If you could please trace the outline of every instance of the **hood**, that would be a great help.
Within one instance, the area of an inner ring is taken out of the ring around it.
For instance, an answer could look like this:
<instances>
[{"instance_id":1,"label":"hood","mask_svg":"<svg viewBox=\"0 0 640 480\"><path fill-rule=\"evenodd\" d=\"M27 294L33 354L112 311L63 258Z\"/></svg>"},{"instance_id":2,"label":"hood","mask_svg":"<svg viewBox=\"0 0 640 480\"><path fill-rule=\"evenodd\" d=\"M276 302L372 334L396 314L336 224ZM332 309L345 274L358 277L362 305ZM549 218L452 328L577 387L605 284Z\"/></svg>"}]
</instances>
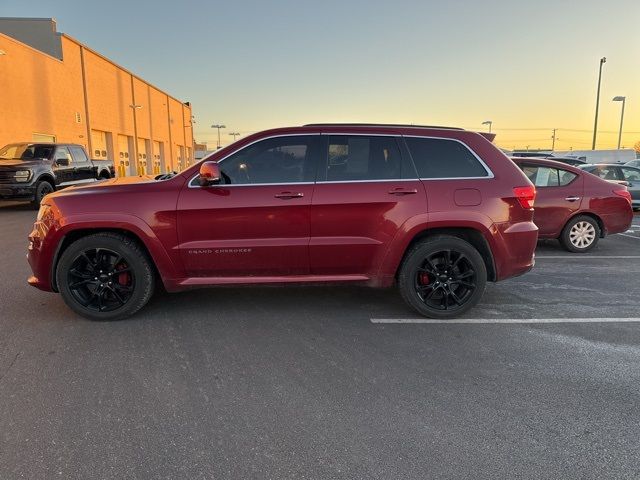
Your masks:
<instances>
[{"instance_id":1,"label":"hood","mask_svg":"<svg viewBox=\"0 0 640 480\"><path fill-rule=\"evenodd\" d=\"M139 185L156 184L154 176L148 175L143 176L137 176L125 177L103 180L81 185L72 186L62 189L49 195L53 197L58 197L72 195L78 195L98 193L107 193L113 190L122 189L132 189Z\"/></svg>"},{"instance_id":2,"label":"hood","mask_svg":"<svg viewBox=\"0 0 640 480\"><path fill-rule=\"evenodd\" d=\"M42 159L30 160L7 159L0 159L0 168L22 169L33 168L41 165L47 161Z\"/></svg>"}]
</instances>

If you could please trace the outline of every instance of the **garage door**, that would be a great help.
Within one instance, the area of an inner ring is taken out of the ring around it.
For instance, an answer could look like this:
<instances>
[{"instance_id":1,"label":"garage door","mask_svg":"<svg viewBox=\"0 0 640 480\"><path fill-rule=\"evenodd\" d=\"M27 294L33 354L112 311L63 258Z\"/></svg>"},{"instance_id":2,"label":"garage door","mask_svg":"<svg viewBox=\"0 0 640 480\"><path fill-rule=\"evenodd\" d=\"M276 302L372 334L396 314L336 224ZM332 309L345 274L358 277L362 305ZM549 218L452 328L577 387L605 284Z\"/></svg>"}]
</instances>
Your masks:
<instances>
[{"instance_id":1,"label":"garage door","mask_svg":"<svg viewBox=\"0 0 640 480\"><path fill-rule=\"evenodd\" d=\"M117 157L118 173L119 176L124 176L128 175L135 174L135 166L132 167L130 159L130 150L131 137L122 135L118 135L118 155Z\"/></svg>"},{"instance_id":2,"label":"garage door","mask_svg":"<svg viewBox=\"0 0 640 480\"><path fill-rule=\"evenodd\" d=\"M137 175L145 175L152 172L150 170L148 150L149 150L149 140L141 138L139 138L137 142L137 153L138 157L137 162Z\"/></svg>"},{"instance_id":3,"label":"garage door","mask_svg":"<svg viewBox=\"0 0 640 480\"><path fill-rule=\"evenodd\" d=\"M161 174L164 170L164 142L154 141L153 144L153 174Z\"/></svg>"},{"instance_id":4,"label":"garage door","mask_svg":"<svg viewBox=\"0 0 640 480\"><path fill-rule=\"evenodd\" d=\"M107 160L109 157L109 152L108 143L107 132L96 130L91 130L91 136L92 152L90 152L90 157L95 159L102 160Z\"/></svg>"}]
</instances>

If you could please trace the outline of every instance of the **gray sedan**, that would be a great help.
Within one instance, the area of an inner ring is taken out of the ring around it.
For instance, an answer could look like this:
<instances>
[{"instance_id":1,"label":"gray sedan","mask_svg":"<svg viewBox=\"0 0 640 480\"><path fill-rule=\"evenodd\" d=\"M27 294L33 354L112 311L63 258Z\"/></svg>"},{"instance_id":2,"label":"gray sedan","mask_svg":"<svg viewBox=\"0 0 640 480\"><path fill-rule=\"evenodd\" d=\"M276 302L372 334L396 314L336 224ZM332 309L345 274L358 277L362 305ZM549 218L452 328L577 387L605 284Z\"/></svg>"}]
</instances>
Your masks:
<instances>
[{"instance_id":1,"label":"gray sedan","mask_svg":"<svg viewBox=\"0 0 640 480\"><path fill-rule=\"evenodd\" d=\"M606 180L621 184L626 185L632 197L632 205L634 210L640 210L640 168L626 165L602 164L587 164L577 167Z\"/></svg>"}]
</instances>

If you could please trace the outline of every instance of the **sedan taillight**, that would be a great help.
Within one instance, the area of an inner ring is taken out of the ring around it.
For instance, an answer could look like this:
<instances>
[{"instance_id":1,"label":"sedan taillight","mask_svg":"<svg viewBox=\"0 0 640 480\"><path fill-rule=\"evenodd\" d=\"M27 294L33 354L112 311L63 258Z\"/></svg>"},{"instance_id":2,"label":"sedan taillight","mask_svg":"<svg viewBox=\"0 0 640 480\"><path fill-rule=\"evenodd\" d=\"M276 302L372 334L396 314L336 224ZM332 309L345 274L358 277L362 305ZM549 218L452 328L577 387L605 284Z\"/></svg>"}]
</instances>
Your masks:
<instances>
[{"instance_id":1,"label":"sedan taillight","mask_svg":"<svg viewBox=\"0 0 640 480\"><path fill-rule=\"evenodd\" d=\"M624 198L628 201L631 206L632 203L632 199L631 195L629 191L625 189L624 190L620 189L621 190L613 190L613 193Z\"/></svg>"},{"instance_id":2,"label":"sedan taillight","mask_svg":"<svg viewBox=\"0 0 640 480\"><path fill-rule=\"evenodd\" d=\"M534 186L530 185L531 186L514 187L513 191L521 206L525 209L529 209L533 208L536 195L536 191Z\"/></svg>"}]
</instances>

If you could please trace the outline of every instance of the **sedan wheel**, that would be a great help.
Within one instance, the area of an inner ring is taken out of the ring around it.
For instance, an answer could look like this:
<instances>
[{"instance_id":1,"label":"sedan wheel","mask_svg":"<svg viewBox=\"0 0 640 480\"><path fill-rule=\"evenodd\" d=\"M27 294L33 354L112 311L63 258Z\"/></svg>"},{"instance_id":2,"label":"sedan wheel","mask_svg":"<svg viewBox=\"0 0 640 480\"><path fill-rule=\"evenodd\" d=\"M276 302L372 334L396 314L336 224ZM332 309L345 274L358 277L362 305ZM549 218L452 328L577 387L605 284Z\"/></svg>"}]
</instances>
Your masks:
<instances>
[{"instance_id":1,"label":"sedan wheel","mask_svg":"<svg viewBox=\"0 0 640 480\"><path fill-rule=\"evenodd\" d=\"M578 216L567 223L561 235L560 240L563 247L569 251L577 253L582 253L590 250L597 244L601 234L598 222L593 218L589 216Z\"/></svg>"}]
</instances>

